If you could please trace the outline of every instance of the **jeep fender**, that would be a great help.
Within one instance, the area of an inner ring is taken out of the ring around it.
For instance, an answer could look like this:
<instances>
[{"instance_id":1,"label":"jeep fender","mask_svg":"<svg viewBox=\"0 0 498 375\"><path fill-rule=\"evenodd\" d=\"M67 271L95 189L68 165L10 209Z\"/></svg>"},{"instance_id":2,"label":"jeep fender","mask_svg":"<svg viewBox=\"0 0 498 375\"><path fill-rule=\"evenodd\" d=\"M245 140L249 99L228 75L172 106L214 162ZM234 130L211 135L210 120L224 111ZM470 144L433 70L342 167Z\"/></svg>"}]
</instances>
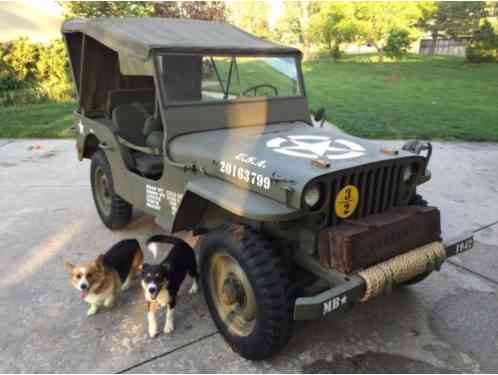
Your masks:
<instances>
[{"instance_id":1,"label":"jeep fender","mask_svg":"<svg viewBox=\"0 0 498 375\"><path fill-rule=\"evenodd\" d=\"M79 161L82 161L84 158L91 159L93 154L98 150L99 146L99 141L96 135L92 133L88 133L90 134L85 135L82 141L81 142L81 146L77 147Z\"/></svg>"},{"instance_id":2,"label":"jeep fender","mask_svg":"<svg viewBox=\"0 0 498 375\"><path fill-rule=\"evenodd\" d=\"M172 226L172 232L184 230L190 230L198 226L207 213L208 208L221 209L226 212L226 217L234 216L255 221L272 221L274 222L291 220L299 216L299 211L251 191L242 189L229 183L213 177L203 176L190 181L187 184L185 192Z\"/></svg>"}]
</instances>

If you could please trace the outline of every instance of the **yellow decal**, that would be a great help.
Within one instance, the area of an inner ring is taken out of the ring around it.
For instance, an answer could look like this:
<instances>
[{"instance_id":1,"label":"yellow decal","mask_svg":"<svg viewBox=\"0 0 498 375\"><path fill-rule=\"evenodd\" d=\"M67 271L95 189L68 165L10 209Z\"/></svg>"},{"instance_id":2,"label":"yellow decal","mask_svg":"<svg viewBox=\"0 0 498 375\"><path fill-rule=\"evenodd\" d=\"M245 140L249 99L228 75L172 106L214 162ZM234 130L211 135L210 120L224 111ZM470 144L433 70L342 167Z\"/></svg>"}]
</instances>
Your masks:
<instances>
[{"instance_id":1,"label":"yellow decal","mask_svg":"<svg viewBox=\"0 0 498 375\"><path fill-rule=\"evenodd\" d=\"M339 191L336 197L335 202L335 209L336 215L340 218L347 218L351 216L355 211L358 205L359 199L359 194L358 190L355 186L351 185L347 185Z\"/></svg>"}]
</instances>

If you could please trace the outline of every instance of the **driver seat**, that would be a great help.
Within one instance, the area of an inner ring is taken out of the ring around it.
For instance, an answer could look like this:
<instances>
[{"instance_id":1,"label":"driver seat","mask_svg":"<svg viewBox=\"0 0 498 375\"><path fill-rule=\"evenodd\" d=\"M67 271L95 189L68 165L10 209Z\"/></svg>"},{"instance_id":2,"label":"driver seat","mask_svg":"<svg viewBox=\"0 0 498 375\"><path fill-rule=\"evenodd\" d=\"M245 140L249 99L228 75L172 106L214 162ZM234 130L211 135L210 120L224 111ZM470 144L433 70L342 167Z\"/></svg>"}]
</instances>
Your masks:
<instances>
[{"instance_id":1,"label":"driver seat","mask_svg":"<svg viewBox=\"0 0 498 375\"><path fill-rule=\"evenodd\" d=\"M128 168L136 172L145 177L152 178L157 178L161 176L163 169L163 159L160 151L161 147L149 146L147 140L148 136L144 132L144 127L146 123L152 116L142 103L135 102L128 104L122 104L112 110L112 119L117 128L116 134L121 147L122 153ZM156 142L156 146L161 145Z\"/></svg>"}]
</instances>

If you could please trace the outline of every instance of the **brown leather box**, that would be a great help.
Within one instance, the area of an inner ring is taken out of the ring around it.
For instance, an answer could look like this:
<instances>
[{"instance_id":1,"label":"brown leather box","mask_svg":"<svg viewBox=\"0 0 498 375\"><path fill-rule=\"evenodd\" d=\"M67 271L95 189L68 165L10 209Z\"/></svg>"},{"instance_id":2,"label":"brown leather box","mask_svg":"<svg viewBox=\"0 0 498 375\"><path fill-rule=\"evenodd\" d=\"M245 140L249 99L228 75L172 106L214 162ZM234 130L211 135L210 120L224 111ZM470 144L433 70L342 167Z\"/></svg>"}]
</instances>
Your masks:
<instances>
[{"instance_id":1,"label":"brown leather box","mask_svg":"<svg viewBox=\"0 0 498 375\"><path fill-rule=\"evenodd\" d=\"M381 214L374 215L358 220L347 220L334 227L323 230L319 234L319 249L320 263L324 266L331 267L348 274L371 266L428 243L440 240L441 233L440 218L440 211L434 207L407 206L390 210Z\"/></svg>"}]
</instances>

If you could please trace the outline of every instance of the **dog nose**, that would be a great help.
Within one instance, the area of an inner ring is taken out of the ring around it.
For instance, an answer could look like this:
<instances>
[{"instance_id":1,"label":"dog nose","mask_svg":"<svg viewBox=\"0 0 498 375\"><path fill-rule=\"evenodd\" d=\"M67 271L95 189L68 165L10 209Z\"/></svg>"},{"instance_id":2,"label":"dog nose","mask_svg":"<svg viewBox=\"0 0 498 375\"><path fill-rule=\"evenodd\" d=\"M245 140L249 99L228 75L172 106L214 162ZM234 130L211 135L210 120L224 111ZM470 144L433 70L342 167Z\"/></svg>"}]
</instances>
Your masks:
<instances>
[{"instance_id":1,"label":"dog nose","mask_svg":"<svg viewBox=\"0 0 498 375\"><path fill-rule=\"evenodd\" d=\"M148 288L149 292L150 293L155 293L156 291L156 287L150 287Z\"/></svg>"},{"instance_id":2,"label":"dog nose","mask_svg":"<svg viewBox=\"0 0 498 375\"><path fill-rule=\"evenodd\" d=\"M88 285L86 284L81 284L80 287L82 290L87 290L88 289Z\"/></svg>"}]
</instances>

